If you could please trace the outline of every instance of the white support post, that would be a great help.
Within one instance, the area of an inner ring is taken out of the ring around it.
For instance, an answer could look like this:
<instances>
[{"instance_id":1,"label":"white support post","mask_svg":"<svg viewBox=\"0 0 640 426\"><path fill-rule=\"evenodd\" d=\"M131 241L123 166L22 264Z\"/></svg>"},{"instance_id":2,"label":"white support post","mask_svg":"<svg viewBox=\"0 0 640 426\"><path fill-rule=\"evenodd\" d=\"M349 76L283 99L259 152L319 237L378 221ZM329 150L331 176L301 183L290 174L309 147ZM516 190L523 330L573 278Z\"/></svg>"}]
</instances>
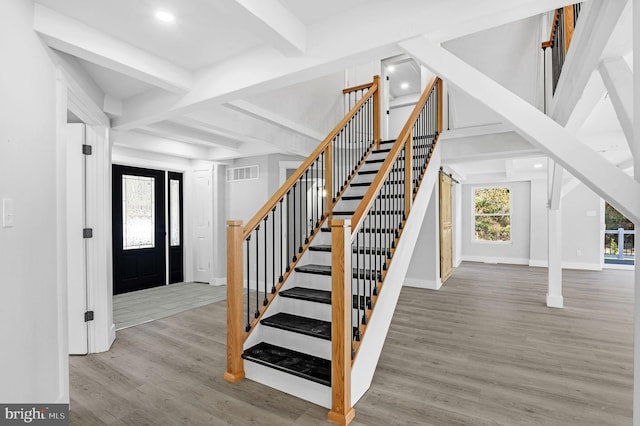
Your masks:
<instances>
[{"instance_id":1,"label":"white support post","mask_svg":"<svg viewBox=\"0 0 640 426\"><path fill-rule=\"evenodd\" d=\"M555 169L559 166L553 161L549 159L548 170L548 193L549 197L547 209L548 217L548 290L546 298L547 307L559 308L563 308L562 283L562 217L560 207L560 198L557 193L557 203L553 203L553 189L556 176Z\"/></svg>"},{"instance_id":2,"label":"white support post","mask_svg":"<svg viewBox=\"0 0 640 426\"><path fill-rule=\"evenodd\" d=\"M548 209L548 290L546 298L547 306L555 308L563 308L562 283L562 254L561 231L561 210L556 210Z\"/></svg>"}]
</instances>

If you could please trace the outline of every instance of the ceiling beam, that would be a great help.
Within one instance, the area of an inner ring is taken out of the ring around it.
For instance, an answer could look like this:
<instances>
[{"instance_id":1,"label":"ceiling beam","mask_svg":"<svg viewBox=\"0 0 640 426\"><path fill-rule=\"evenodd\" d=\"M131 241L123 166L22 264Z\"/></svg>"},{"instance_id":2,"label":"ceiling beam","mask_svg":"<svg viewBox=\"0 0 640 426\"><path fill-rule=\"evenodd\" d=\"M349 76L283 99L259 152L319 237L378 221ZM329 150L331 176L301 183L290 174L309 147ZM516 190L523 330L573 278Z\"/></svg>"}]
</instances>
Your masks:
<instances>
[{"instance_id":1,"label":"ceiling beam","mask_svg":"<svg viewBox=\"0 0 640 426\"><path fill-rule=\"evenodd\" d=\"M133 131L127 132L123 132L113 131L114 145L142 151L158 153L182 158L193 159L207 160L210 155L210 149L206 147L191 144L156 136Z\"/></svg>"},{"instance_id":2,"label":"ceiling beam","mask_svg":"<svg viewBox=\"0 0 640 426\"><path fill-rule=\"evenodd\" d=\"M63 15L36 3L34 7L34 29L47 44L48 46L152 85L160 89L176 93L185 93L191 89L193 80L191 72L163 59L99 31L81 22Z\"/></svg>"},{"instance_id":3,"label":"ceiling beam","mask_svg":"<svg viewBox=\"0 0 640 426\"><path fill-rule=\"evenodd\" d=\"M636 223L640 223L640 184L610 163L599 154L579 141L573 134L532 105L440 46L423 37L419 37L399 44L404 50L446 81L496 113L528 142L537 147L579 179L595 192Z\"/></svg>"},{"instance_id":4,"label":"ceiling beam","mask_svg":"<svg viewBox=\"0 0 640 426\"><path fill-rule=\"evenodd\" d=\"M178 123L165 121L156 123L140 128L141 131L165 138L179 141L196 145L205 146L210 148L215 147L221 147L237 151L240 144L236 141L232 141L218 135L189 127Z\"/></svg>"},{"instance_id":5,"label":"ceiling beam","mask_svg":"<svg viewBox=\"0 0 640 426\"><path fill-rule=\"evenodd\" d=\"M235 100L224 105L229 108L241 113L245 114L281 128L314 140L320 142L327 136L287 118L274 113L249 102L242 100Z\"/></svg>"},{"instance_id":6,"label":"ceiling beam","mask_svg":"<svg viewBox=\"0 0 640 426\"><path fill-rule=\"evenodd\" d=\"M264 40L286 56L293 56L302 54L306 51L307 28L300 20L277 0L224 0L225 10L237 16L245 28Z\"/></svg>"},{"instance_id":7,"label":"ceiling beam","mask_svg":"<svg viewBox=\"0 0 640 426\"><path fill-rule=\"evenodd\" d=\"M602 93L601 84L593 76L605 48L619 20L628 0L613 0L609 1L595 1L587 2L581 13L579 23L576 27L560 76L557 87L549 108L549 115L558 123L575 133L579 127L591 113ZM563 190L562 183L563 170L560 164L554 162L549 197L549 205L554 211L559 208Z\"/></svg>"},{"instance_id":8,"label":"ceiling beam","mask_svg":"<svg viewBox=\"0 0 640 426\"><path fill-rule=\"evenodd\" d=\"M593 72L597 69L604 50L620 18L628 0L609 0L605 1L590 1L585 3L584 8L580 15L580 19L571 42L571 47L568 51L554 96L549 107L549 116L562 125L566 125L582 94Z\"/></svg>"},{"instance_id":9,"label":"ceiling beam","mask_svg":"<svg viewBox=\"0 0 640 426\"><path fill-rule=\"evenodd\" d=\"M272 48L256 49L220 62L195 73L193 88L183 96L170 95L163 91L154 90L128 99L123 108L124 115L112 121L114 127L123 130L130 129L189 113L204 105L218 105L322 76L373 60L397 55L400 51L394 43L429 32L437 37L446 39L472 33L529 17L566 5L567 0L511 0L506 7L504 0L486 0L482 2L475 2L462 9L456 2L420 2L409 0L399 0L392 2L378 2L375 7L365 7L348 10L307 28L307 47L304 55L297 57L284 57ZM447 19L432 19L436 15ZM453 26L457 28L455 32L450 31Z\"/></svg>"}]
</instances>

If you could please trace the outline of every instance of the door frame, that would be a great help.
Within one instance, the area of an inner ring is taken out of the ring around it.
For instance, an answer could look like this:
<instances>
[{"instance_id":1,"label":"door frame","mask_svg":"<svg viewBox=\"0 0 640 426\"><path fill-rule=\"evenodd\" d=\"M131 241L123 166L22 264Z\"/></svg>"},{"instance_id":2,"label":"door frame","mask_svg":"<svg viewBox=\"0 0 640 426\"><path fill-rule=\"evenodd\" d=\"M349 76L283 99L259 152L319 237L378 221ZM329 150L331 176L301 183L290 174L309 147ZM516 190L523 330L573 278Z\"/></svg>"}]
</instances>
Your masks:
<instances>
[{"instance_id":1,"label":"door frame","mask_svg":"<svg viewBox=\"0 0 640 426\"><path fill-rule=\"evenodd\" d=\"M66 266L68 257L67 253L66 224L66 169L67 141L66 136L67 110L71 111L87 125L92 127L101 136L99 141L94 141L92 160L96 163L91 178L91 188L87 202L87 214L93 224L94 237L91 251L87 257L87 267L91 272L87 279L88 309L94 310L94 320L88 324L89 342L88 349L90 354L109 350L115 338L115 326L113 322L111 262L111 170L111 145L109 129L109 119L95 103L82 87L66 69L62 60L54 54L50 56L56 65L55 75L56 99L55 113L56 129L56 182L57 272L56 279L58 312L57 316L59 335L57 335L59 371L59 396L56 402L64 403L69 401L68 325L68 292Z\"/></svg>"}]
</instances>

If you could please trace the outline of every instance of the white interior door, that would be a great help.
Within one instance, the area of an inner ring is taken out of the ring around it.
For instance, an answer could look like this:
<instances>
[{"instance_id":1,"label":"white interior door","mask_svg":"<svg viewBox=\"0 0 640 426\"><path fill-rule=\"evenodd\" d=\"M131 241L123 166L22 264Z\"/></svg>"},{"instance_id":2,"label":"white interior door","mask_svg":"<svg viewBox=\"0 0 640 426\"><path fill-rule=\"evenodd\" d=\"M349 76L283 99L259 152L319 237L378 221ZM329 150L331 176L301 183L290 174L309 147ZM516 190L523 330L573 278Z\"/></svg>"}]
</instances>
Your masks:
<instances>
[{"instance_id":1,"label":"white interior door","mask_svg":"<svg viewBox=\"0 0 640 426\"><path fill-rule=\"evenodd\" d=\"M193 198L195 215L194 222L194 280L200 282L211 283L213 279L212 274L212 230L211 226L212 216L212 193L211 182L212 174L211 170L200 170L194 172Z\"/></svg>"},{"instance_id":2,"label":"white interior door","mask_svg":"<svg viewBox=\"0 0 640 426\"><path fill-rule=\"evenodd\" d=\"M67 257L69 348L69 354L88 354L88 327L84 317L87 307L86 243L83 237L83 229L85 225L86 210L85 187L85 160L81 149L85 139L85 124L67 124L66 186L67 232Z\"/></svg>"}]
</instances>

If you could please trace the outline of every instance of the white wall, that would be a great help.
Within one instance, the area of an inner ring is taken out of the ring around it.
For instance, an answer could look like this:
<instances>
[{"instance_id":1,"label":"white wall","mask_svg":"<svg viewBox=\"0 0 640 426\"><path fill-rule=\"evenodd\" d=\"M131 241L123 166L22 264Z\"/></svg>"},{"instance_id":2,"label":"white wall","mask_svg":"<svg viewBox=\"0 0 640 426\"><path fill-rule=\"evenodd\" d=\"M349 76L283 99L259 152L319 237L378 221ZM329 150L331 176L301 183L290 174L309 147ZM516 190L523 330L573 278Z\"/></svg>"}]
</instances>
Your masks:
<instances>
[{"instance_id":1,"label":"white wall","mask_svg":"<svg viewBox=\"0 0 640 426\"><path fill-rule=\"evenodd\" d=\"M540 40L542 40L540 21L538 17L533 17L523 20L493 28L446 42L442 45L448 50L533 105L537 105L538 99L537 90L540 49ZM451 93L451 123L455 128L466 127L501 122L502 120L493 112L468 96L452 88Z\"/></svg>"},{"instance_id":2,"label":"white wall","mask_svg":"<svg viewBox=\"0 0 640 426\"><path fill-rule=\"evenodd\" d=\"M406 105L407 106L398 107L390 109L389 120L389 139L395 140L399 136L400 132L403 128L412 112L416 104Z\"/></svg>"},{"instance_id":3,"label":"white wall","mask_svg":"<svg viewBox=\"0 0 640 426\"><path fill-rule=\"evenodd\" d=\"M561 203L562 225L562 246L563 268L589 269L600 270L603 265L603 236L602 231L604 227L604 201L586 186L581 184L563 197Z\"/></svg>"},{"instance_id":4,"label":"white wall","mask_svg":"<svg viewBox=\"0 0 640 426\"><path fill-rule=\"evenodd\" d=\"M439 223L439 186L437 180L434 187L420 230L417 241L412 254L404 285L421 288L434 289L439 289L442 285L440 277Z\"/></svg>"},{"instance_id":5,"label":"white wall","mask_svg":"<svg viewBox=\"0 0 640 426\"><path fill-rule=\"evenodd\" d=\"M62 283L58 281L57 257L56 178L56 106L55 73L44 47L32 29L33 13L32 1L0 1L0 14L3 18L3 24L0 28L0 55L3 59L0 82L0 115L2 122L0 129L0 198L13 198L15 209L15 224L13 228L0 228L0 339L2 346L0 353L0 401L7 403L68 402L68 376L66 352L66 292Z\"/></svg>"},{"instance_id":6,"label":"white wall","mask_svg":"<svg viewBox=\"0 0 640 426\"><path fill-rule=\"evenodd\" d=\"M603 249L604 201L583 184L579 184L576 188L564 194L561 202L562 228L562 268L597 270L601 269L603 265ZM547 207L547 180L533 180L531 184L531 221L530 266L546 267L548 252Z\"/></svg>"},{"instance_id":7,"label":"white wall","mask_svg":"<svg viewBox=\"0 0 640 426\"><path fill-rule=\"evenodd\" d=\"M520 264L529 264L530 244L530 182L508 182L495 185L489 184L468 184L462 185L462 260ZM498 186L510 188L511 196L511 241L507 243L499 242L479 242L474 240L473 191L475 187Z\"/></svg>"},{"instance_id":8,"label":"white wall","mask_svg":"<svg viewBox=\"0 0 640 426\"><path fill-rule=\"evenodd\" d=\"M531 192L530 239L530 266L547 266L548 254L548 225L547 204L548 196L546 179L531 180Z\"/></svg>"}]
</instances>

